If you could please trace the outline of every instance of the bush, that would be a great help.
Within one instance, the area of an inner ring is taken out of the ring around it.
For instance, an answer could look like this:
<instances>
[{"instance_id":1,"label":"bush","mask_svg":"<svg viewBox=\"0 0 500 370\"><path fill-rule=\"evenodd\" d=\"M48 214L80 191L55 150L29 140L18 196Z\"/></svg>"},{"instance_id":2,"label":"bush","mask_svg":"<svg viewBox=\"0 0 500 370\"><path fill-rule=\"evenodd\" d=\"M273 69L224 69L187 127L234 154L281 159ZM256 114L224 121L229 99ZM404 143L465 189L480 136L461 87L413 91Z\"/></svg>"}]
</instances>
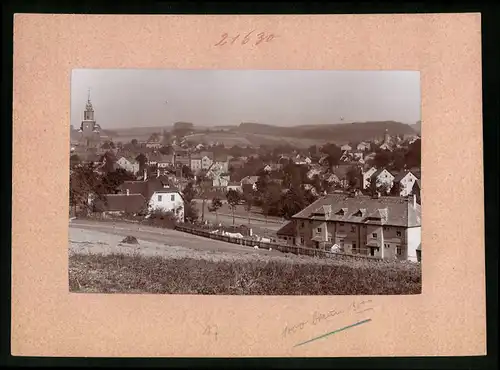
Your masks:
<instances>
[{"instance_id":1,"label":"bush","mask_svg":"<svg viewBox=\"0 0 500 370\"><path fill-rule=\"evenodd\" d=\"M139 244L139 243L136 237L132 236L127 236L121 241L122 243L131 244Z\"/></svg>"},{"instance_id":2,"label":"bush","mask_svg":"<svg viewBox=\"0 0 500 370\"><path fill-rule=\"evenodd\" d=\"M145 218L144 223L148 225L153 226L171 229L174 229L177 224L177 218L173 212L166 212L159 209L155 209L150 213L148 218Z\"/></svg>"}]
</instances>

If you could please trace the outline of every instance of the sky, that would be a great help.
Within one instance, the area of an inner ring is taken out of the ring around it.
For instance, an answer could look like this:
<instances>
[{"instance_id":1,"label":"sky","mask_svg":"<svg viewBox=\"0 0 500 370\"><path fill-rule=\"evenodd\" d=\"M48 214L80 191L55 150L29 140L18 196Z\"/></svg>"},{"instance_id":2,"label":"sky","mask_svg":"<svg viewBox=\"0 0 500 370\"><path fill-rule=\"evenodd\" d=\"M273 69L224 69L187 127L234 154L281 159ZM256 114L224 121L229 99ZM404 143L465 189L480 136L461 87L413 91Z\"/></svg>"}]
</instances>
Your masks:
<instances>
[{"instance_id":1,"label":"sky","mask_svg":"<svg viewBox=\"0 0 500 370\"><path fill-rule=\"evenodd\" d=\"M238 125L242 122L252 122L282 126L294 126L302 124L333 124L340 123L391 120L411 124L420 120L420 73L416 71L328 71L306 70L165 70L143 69L80 69L72 71L71 90L71 124L77 128L82 120L89 89L97 123L104 129L139 127L169 126L178 121L191 122L196 126Z\"/></svg>"}]
</instances>

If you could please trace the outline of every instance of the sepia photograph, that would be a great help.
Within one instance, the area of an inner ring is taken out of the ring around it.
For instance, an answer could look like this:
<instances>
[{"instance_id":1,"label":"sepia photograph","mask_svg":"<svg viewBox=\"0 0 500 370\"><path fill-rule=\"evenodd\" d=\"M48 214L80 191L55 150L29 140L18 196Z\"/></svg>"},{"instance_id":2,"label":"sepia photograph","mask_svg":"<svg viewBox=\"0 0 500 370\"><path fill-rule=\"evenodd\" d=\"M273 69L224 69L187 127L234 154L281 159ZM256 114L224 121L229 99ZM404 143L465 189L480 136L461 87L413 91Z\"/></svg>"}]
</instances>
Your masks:
<instances>
[{"instance_id":1,"label":"sepia photograph","mask_svg":"<svg viewBox=\"0 0 500 370\"><path fill-rule=\"evenodd\" d=\"M421 102L420 71L238 70L73 69L71 77L71 111L69 157L69 291L75 293L197 294L210 295L405 295L422 293L421 196Z\"/></svg>"}]
</instances>

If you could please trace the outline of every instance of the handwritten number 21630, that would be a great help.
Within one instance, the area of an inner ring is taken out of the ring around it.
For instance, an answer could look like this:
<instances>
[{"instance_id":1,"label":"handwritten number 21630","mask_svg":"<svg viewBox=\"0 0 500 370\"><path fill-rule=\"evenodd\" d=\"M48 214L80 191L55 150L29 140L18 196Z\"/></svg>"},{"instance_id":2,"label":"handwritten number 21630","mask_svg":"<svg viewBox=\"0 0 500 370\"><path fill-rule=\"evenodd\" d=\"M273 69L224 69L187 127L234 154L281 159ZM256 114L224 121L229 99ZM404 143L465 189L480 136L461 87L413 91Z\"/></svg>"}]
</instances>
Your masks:
<instances>
[{"instance_id":1,"label":"handwritten number 21630","mask_svg":"<svg viewBox=\"0 0 500 370\"><path fill-rule=\"evenodd\" d=\"M213 46L221 46L227 44L227 43L232 44L239 40L241 35L239 34L231 38L228 33L221 34L221 39ZM263 42L269 42L277 37L273 34L267 34L263 32L259 32L261 33L256 34L256 40L254 45L258 45ZM244 45L252 40L252 34L256 31L252 31L241 38L241 44Z\"/></svg>"}]
</instances>

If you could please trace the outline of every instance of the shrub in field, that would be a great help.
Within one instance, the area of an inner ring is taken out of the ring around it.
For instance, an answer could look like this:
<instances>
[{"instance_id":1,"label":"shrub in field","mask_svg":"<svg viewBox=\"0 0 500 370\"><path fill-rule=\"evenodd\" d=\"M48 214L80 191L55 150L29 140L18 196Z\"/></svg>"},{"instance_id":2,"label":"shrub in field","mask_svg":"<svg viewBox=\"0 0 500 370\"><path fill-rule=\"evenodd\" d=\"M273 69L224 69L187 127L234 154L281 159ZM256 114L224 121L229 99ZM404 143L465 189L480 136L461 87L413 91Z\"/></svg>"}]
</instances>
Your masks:
<instances>
[{"instance_id":1,"label":"shrub in field","mask_svg":"<svg viewBox=\"0 0 500 370\"><path fill-rule=\"evenodd\" d=\"M134 244L139 244L139 243L136 237L132 236L126 236L121 242L121 243Z\"/></svg>"}]
</instances>

